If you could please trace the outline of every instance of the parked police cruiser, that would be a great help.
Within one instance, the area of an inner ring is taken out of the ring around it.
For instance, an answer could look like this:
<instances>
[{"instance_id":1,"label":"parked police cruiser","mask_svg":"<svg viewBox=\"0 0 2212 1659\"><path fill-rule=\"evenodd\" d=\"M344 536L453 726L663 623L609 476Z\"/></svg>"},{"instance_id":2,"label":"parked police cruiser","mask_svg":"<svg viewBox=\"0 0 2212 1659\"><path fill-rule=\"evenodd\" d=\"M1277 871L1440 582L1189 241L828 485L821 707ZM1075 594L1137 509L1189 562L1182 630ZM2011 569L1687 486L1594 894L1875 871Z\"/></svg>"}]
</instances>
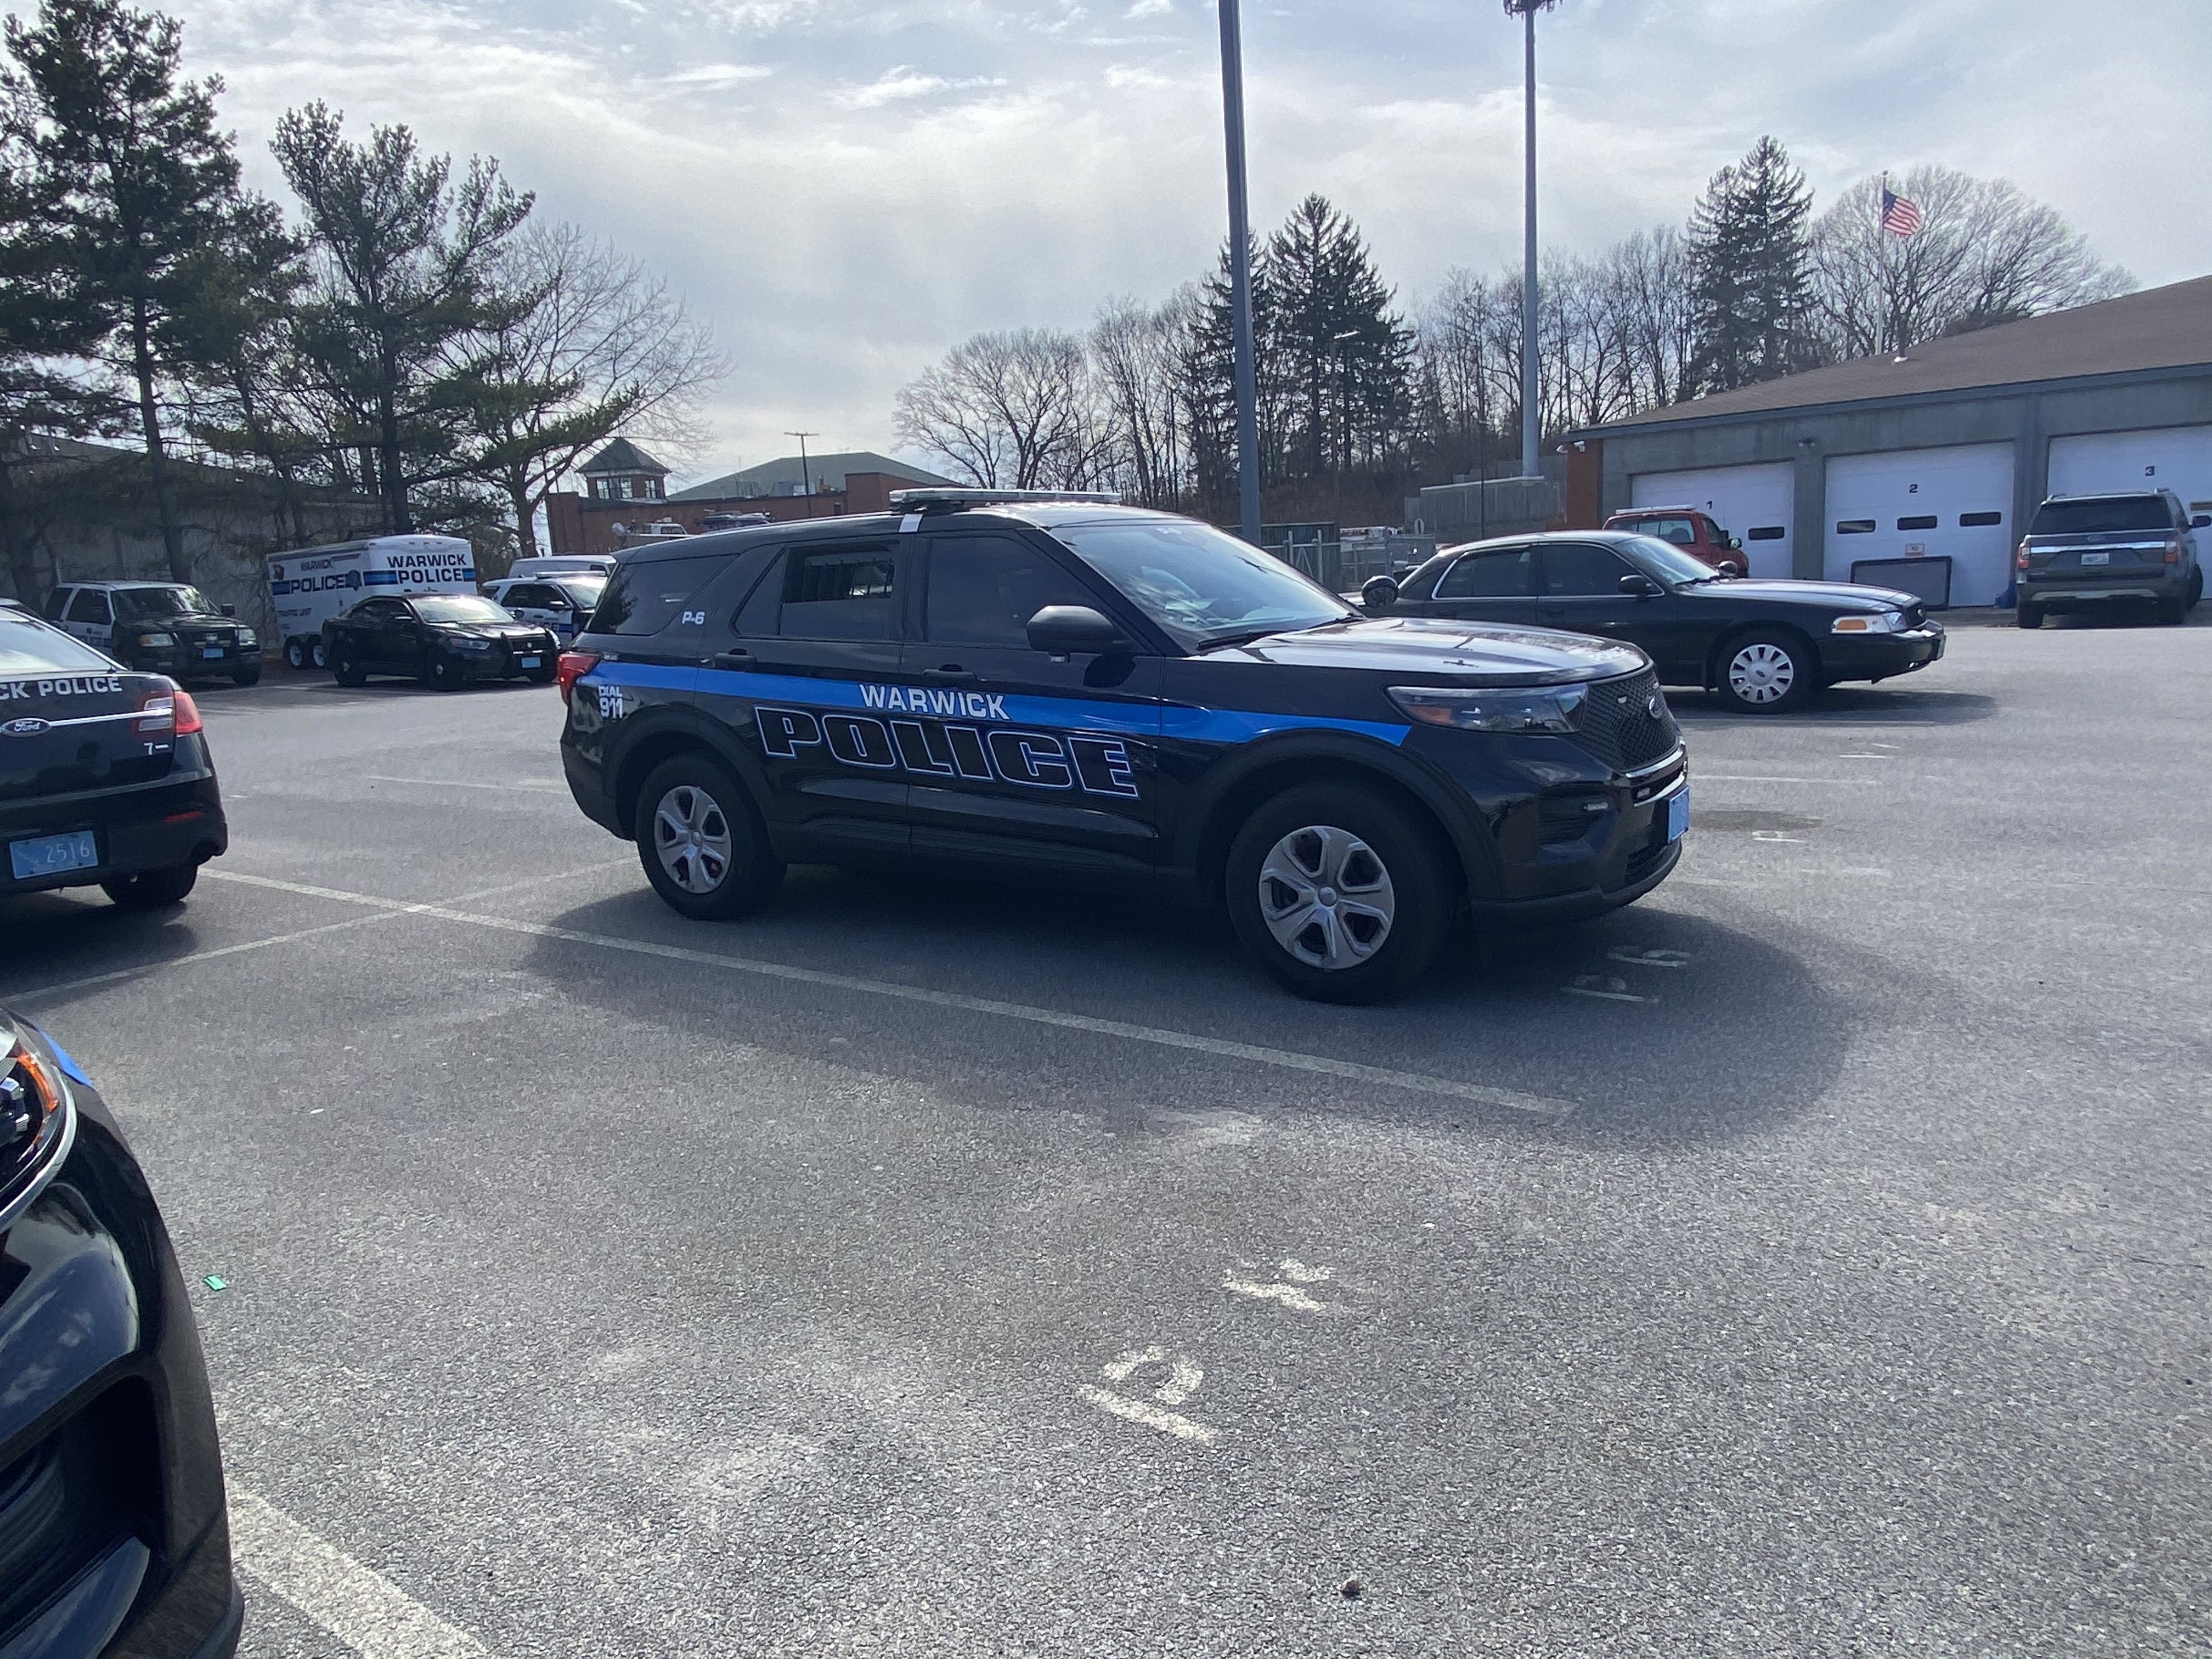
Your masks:
<instances>
[{"instance_id":1,"label":"parked police cruiser","mask_svg":"<svg viewBox=\"0 0 2212 1659\"><path fill-rule=\"evenodd\" d=\"M1634 647L1557 632L1425 619L1366 617L1280 562L1209 526L1095 497L936 489L895 494L895 513L700 536L626 554L587 628L562 659L564 770L581 809L615 834L637 840L646 876L670 906L694 918L735 918L766 902L791 861L842 864L915 857L1003 871L1132 878L1225 906L1243 943L1278 980L1302 995L1334 1001L1369 1001L1405 988L1431 963L1455 917L1568 919L1633 901L1668 876L1687 821L1686 758L1649 659Z\"/></svg>"}]
</instances>

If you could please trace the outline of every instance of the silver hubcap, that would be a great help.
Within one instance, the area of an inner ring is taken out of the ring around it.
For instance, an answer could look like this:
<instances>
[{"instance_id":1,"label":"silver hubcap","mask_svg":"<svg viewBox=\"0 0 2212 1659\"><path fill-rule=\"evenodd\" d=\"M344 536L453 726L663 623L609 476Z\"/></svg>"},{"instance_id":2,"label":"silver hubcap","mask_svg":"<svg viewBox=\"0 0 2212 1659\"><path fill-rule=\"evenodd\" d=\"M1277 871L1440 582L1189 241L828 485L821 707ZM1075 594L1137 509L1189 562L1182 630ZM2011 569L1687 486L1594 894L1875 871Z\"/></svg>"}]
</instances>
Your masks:
<instances>
[{"instance_id":1,"label":"silver hubcap","mask_svg":"<svg viewBox=\"0 0 2212 1659\"><path fill-rule=\"evenodd\" d=\"M1787 695L1794 684L1797 669L1790 654L1779 647L1765 642L1756 642L1741 648L1732 659L1728 674L1731 691L1741 701L1754 704L1773 703Z\"/></svg>"},{"instance_id":2,"label":"silver hubcap","mask_svg":"<svg viewBox=\"0 0 2212 1659\"><path fill-rule=\"evenodd\" d=\"M730 867L732 842L730 826L720 807L702 790L690 785L678 785L665 793L654 813L653 830L656 849L664 869L677 884L690 893L703 895L711 892L723 882Z\"/></svg>"},{"instance_id":3,"label":"silver hubcap","mask_svg":"<svg viewBox=\"0 0 2212 1659\"><path fill-rule=\"evenodd\" d=\"M1395 894L1388 871L1371 848L1348 831L1330 826L1307 826L1281 837L1262 861L1258 883L1261 915L1278 943L1300 963L1327 970L1349 969L1371 958L1387 939L1395 917Z\"/></svg>"}]
</instances>

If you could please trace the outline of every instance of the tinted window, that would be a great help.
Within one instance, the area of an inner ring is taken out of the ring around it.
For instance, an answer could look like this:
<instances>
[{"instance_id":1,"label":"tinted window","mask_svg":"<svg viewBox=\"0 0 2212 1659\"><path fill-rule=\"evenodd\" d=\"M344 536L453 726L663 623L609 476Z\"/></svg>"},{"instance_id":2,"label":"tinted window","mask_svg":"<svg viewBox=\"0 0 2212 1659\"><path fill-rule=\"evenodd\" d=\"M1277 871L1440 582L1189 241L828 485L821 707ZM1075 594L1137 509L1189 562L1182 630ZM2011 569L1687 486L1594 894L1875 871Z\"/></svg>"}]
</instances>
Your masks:
<instances>
[{"instance_id":1,"label":"tinted window","mask_svg":"<svg viewBox=\"0 0 2212 1659\"><path fill-rule=\"evenodd\" d=\"M675 620L684 607L726 565L720 559L696 558L629 561L618 566L592 614L591 632L631 635L655 635Z\"/></svg>"},{"instance_id":2,"label":"tinted window","mask_svg":"<svg viewBox=\"0 0 2212 1659\"><path fill-rule=\"evenodd\" d=\"M793 550L787 556L778 632L787 638L886 640L896 637L894 604L895 559L891 547L881 546Z\"/></svg>"},{"instance_id":3,"label":"tinted window","mask_svg":"<svg viewBox=\"0 0 2212 1659\"><path fill-rule=\"evenodd\" d=\"M63 620L64 607L75 591L68 587L56 587L49 596L43 614L48 620Z\"/></svg>"},{"instance_id":4,"label":"tinted window","mask_svg":"<svg viewBox=\"0 0 2212 1659\"><path fill-rule=\"evenodd\" d=\"M578 577L568 580L554 586L552 591L557 594L565 595L567 601L575 608L588 611L597 605L605 590L606 584L604 579L594 577Z\"/></svg>"},{"instance_id":5,"label":"tinted window","mask_svg":"<svg viewBox=\"0 0 2212 1659\"><path fill-rule=\"evenodd\" d=\"M2163 500L2156 495L2049 500L2038 507L2029 529L2030 535L2069 535L2105 532L2136 532L2161 531L2171 527L2171 517Z\"/></svg>"},{"instance_id":6,"label":"tinted window","mask_svg":"<svg viewBox=\"0 0 2212 1659\"><path fill-rule=\"evenodd\" d=\"M69 607L66 619L75 623L103 623L110 620L108 603L106 594L100 590L83 588L77 591Z\"/></svg>"},{"instance_id":7,"label":"tinted window","mask_svg":"<svg viewBox=\"0 0 2212 1659\"><path fill-rule=\"evenodd\" d=\"M1529 591L1530 549L1525 547L1468 555L1460 559L1439 582L1435 596L1440 599L1526 596Z\"/></svg>"},{"instance_id":8,"label":"tinted window","mask_svg":"<svg viewBox=\"0 0 2212 1659\"><path fill-rule=\"evenodd\" d=\"M1009 537L941 537L932 544L926 603L926 637L932 641L1026 647L1028 619L1049 605L1097 605L1097 600L1044 552Z\"/></svg>"},{"instance_id":9,"label":"tinted window","mask_svg":"<svg viewBox=\"0 0 2212 1659\"><path fill-rule=\"evenodd\" d=\"M118 618L133 621L155 621L179 616L220 616L220 611L195 586L152 586L115 590L112 598Z\"/></svg>"},{"instance_id":10,"label":"tinted window","mask_svg":"<svg viewBox=\"0 0 2212 1659\"><path fill-rule=\"evenodd\" d=\"M524 607L547 608L566 608L566 602L555 588L546 585L525 583L510 587L501 596L499 603L510 609Z\"/></svg>"},{"instance_id":11,"label":"tinted window","mask_svg":"<svg viewBox=\"0 0 2212 1659\"><path fill-rule=\"evenodd\" d=\"M405 606L398 600L373 599L358 603L347 615L348 619L372 623L386 623L407 616Z\"/></svg>"},{"instance_id":12,"label":"tinted window","mask_svg":"<svg viewBox=\"0 0 2212 1659\"><path fill-rule=\"evenodd\" d=\"M1622 559L1606 548L1591 544L1553 544L1543 548L1543 592L1553 596L1620 596L1620 578L1634 573Z\"/></svg>"},{"instance_id":13,"label":"tinted window","mask_svg":"<svg viewBox=\"0 0 2212 1659\"><path fill-rule=\"evenodd\" d=\"M1146 517L1060 525L1050 531L1184 649L1273 632L1291 632L1355 618L1359 614L1288 564L1212 526L1185 520Z\"/></svg>"},{"instance_id":14,"label":"tinted window","mask_svg":"<svg viewBox=\"0 0 2212 1659\"><path fill-rule=\"evenodd\" d=\"M105 656L78 641L35 620L27 613L0 607L0 676L26 676L61 671L72 673L112 672L114 666Z\"/></svg>"}]
</instances>

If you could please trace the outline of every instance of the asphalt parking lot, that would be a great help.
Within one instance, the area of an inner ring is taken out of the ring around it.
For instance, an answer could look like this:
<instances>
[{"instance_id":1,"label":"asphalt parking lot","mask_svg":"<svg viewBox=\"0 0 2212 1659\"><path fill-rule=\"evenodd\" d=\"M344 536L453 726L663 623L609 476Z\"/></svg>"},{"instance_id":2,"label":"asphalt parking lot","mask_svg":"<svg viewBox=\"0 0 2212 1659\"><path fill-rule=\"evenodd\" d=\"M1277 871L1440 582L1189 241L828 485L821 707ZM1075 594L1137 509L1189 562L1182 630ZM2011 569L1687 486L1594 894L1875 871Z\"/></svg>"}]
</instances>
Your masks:
<instances>
[{"instance_id":1,"label":"asphalt parking lot","mask_svg":"<svg viewBox=\"0 0 2212 1659\"><path fill-rule=\"evenodd\" d=\"M1762 722L1676 698L1693 750L1692 840L1679 874L1630 910L1562 933L1481 939L1410 1000L1365 1010L1296 1002L1247 966L1224 925L1117 900L802 869L765 917L726 927L684 922L649 893L631 853L580 816L561 783L550 689L438 694L286 675L201 697L230 805L234 845L181 910L145 917L79 894L0 901L0 999L45 1024L84 1061L133 1133L191 1278L225 1431L253 1656L381 1655L2188 1654L2212 1640L2207 1076L2212 895L2202 839L2212 759L2212 625L1960 630L1935 670Z\"/></svg>"}]
</instances>

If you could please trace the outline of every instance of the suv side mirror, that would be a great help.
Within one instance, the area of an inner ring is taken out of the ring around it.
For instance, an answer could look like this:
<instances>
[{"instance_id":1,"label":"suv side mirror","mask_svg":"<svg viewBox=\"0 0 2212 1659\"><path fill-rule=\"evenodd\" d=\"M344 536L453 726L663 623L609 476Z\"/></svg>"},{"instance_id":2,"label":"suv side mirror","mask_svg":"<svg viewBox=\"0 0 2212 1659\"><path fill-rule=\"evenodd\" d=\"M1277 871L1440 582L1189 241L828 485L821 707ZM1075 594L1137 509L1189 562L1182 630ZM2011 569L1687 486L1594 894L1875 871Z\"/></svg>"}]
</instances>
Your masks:
<instances>
[{"instance_id":1,"label":"suv side mirror","mask_svg":"<svg viewBox=\"0 0 2212 1659\"><path fill-rule=\"evenodd\" d=\"M237 613L235 604L224 604L220 606L221 614L225 617L234 618Z\"/></svg>"},{"instance_id":2,"label":"suv side mirror","mask_svg":"<svg viewBox=\"0 0 2212 1659\"><path fill-rule=\"evenodd\" d=\"M1663 587L1650 577L1643 574L1632 572L1620 577L1619 586L1622 592L1635 598L1644 599L1656 596L1664 592Z\"/></svg>"},{"instance_id":3,"label":"suv side mirror","mask_svg":"<svg viewBox=\"0 0 2212 1659\"><path fill-rule=\"evenodd\" d=\"M1740 578L1745 574L1744 567L1736 560L1722 560L1716 568L1725 575Z\"/></svg>"},{"instance_id":4,"label":"suv side mirror","mask_svg":"<svg viewBox=\"0 0 2212 1659\"><path fill-rule=\"evenodd\" d=\"M1734 536L1729 536L1726 540L1726 546L1730 550L1741 550L1743 544L1740 538Z\"/></svg>"},{"instance_id":5,"label":"suv side mirror","mask_svg":"<svg viewBox=\"0 0 2212 1659\"><path fill-rule=\"evenodd\" d=\"M1371 612L1385 611L1396 603L1401 592L1400 584L1392 575L1378 575L1363 585L1361 594L1363 606Z\"/></svg>"},{"instance_id":6,"label":"suv side mirror","mask_svg":"<svg viewBox=\"0 0 2212 1659\"><path fill-rule=\"evenodd\" d=\"M2191 517L2190 523L2191 528L2203 528L2212 527L2212 514L2197 514Z\"/></svg>"},{"instance_id":7,"label":"suv side mirror","mask_svg":"<svg viewBox=\"0 0 2212 1659\"><path fill-rule=\"evenodd\" d=\"M1042 608L1029 620L1026 631L1030 648L1052 655L1099 654L1128 651L1132 645L1104 615L1090 606L1054 605Z\"/></svg>"}]
</instances>

